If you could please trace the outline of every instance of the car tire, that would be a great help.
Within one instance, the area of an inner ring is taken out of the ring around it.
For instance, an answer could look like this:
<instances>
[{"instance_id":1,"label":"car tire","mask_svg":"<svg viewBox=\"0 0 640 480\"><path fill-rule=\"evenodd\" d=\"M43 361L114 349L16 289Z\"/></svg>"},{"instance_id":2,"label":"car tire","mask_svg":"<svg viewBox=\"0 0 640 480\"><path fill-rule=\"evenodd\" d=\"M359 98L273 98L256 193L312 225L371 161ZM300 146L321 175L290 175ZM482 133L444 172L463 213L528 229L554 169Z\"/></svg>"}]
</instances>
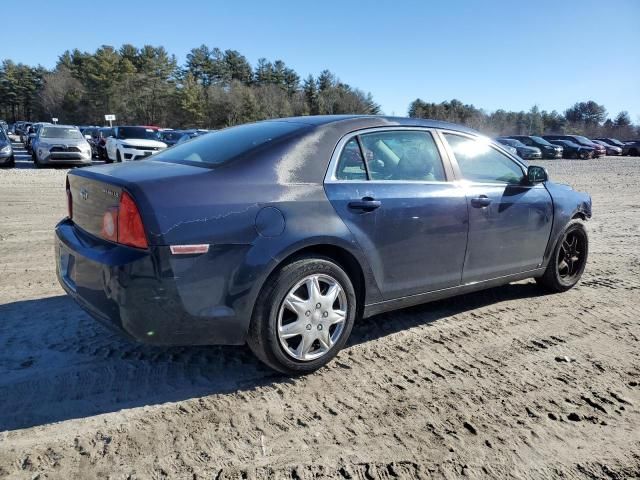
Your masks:
<instances>
[{"instance_id":1,"label":"car tire","mask_svg":"<svg viewBox=\"0 0 640 480\"><path fill-rule=\"evenodd\" d=\"M584 271L588 257L588 236L586 228L583 222L579 219L575 219L568 223L552 253L549 263L543 275L535 279L539 286L549 292L554 293L564 292L570 289L578 283Z\"/></svg>"},{"instance_id":2,"label":"car tire","mask_svg":"<svg viewBox=\"0 0 640 480\"><path fill-rule=\"evenodd\" d=\"M358 306L355 291L351 280L345 271L330 258L315 256L299 257L280 268L265 282L256 302L248 334L248 345L258 358L273 369L288 375L300 375L310 373L327 364L342 348L350 335L355 319ZM332 304L330 298L322 296L329 292L334 293L339 292ZM288 326L294 326L288 333L289 338L284 338L287 333L281 330ZM300 301L284 302L288 298L300 299ZM292 303L296 305L297 313L291 308ZM309 288L319 293L313 296Z\"/></svg>"},{"instance_id":3,"label":"car tire","mask_svg":"<svg viewBox=\"0 0 640 480\"><path fill-rule=\"evenodd\" d=\"M14 168L15 166L15 155L12 155L10 158L9 163L8 161L7 165L9 168Z\"/></svg>"},{"instance_id":4,"label":"car tire","mask_svg":"<svg viewBox=\"0 0 640 480\"><path fill-rule=\"evenodd\" d=\"M120 150L117 150L116 155L116 161L117 163L121 163L122 161L121 155L119 151Z\"/></svg>"}]
</instances>

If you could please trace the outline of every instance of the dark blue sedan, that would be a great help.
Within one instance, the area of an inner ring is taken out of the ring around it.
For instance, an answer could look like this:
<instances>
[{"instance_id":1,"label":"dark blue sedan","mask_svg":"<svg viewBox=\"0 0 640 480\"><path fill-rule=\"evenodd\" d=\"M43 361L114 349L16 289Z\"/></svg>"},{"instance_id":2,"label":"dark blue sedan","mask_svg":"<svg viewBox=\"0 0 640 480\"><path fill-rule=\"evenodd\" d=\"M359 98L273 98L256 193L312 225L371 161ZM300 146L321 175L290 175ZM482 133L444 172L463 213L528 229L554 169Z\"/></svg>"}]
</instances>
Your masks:
<instances>
[{"instance_id":1,"label":"dark blue sedan","mask_svg":"<svg viewBox=\"0 0 640 480\"><path fill-rule=\"evenodd\" d=\"M281 372L297 374L313 371L328 362L345 345L355 320L379 313L533 277L547 291L562 292L578 283L587 262L588 240L584 222L591 217L591 197L550 181L544 168L524 165L500 145L462 126L427 120L365 116L321 116L281 119L227 128L176 146L143 161L73 170L67 175L68 216L56 226L56 258L59 282L90 315L140 341L164 345L248 344L260 359Z\"/></svg>"}]
</instances>

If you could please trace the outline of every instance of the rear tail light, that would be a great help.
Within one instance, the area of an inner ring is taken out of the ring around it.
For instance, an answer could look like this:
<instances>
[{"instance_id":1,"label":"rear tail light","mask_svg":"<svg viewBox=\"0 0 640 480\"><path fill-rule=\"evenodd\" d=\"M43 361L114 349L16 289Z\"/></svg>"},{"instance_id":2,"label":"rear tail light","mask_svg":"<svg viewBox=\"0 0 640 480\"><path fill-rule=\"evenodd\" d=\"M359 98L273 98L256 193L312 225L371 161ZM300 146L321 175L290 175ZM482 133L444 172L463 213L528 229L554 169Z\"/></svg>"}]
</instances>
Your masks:
<instances>
[{"instance_id":1,"label":"rear tail light","mask_svg":"<svg viewBox=\"0 0 640 480\"><path fill-rule=\"evenodd\" d=\"M66 179L66 192L67 200L68 216L71 220L72 219L73 207L72 197L68 176Z\"/></svg>"},{"instance_id":2,"label":"rear tail light","mask_svg":"<svg viewBox=\"0 0 640 480\"><path fill-rule=\"evenodd\" d=\"M110 241L138 248L147 249L148 245L141 217L134 201L126 191L121 192L119 207L111 207L103 214L103 223L101 231L102 237Z\"/></svg>"}]
</instances>

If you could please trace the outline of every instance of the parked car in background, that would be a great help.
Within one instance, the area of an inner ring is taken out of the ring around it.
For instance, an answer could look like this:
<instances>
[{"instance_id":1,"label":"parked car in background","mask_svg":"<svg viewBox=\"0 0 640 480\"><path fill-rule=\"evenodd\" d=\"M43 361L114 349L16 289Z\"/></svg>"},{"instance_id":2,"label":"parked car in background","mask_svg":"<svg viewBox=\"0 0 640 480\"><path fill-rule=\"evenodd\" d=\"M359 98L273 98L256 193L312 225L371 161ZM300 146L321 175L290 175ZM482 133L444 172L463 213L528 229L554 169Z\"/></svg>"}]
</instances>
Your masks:
<instances>
[{"instance_id":1,"label":"parked car in background","mask_svg":"<svg viewBox=\"0 0 640 480\"><path fill-rule=\"evenodd\" d=\"M600 157L606 155L606 149L601 145L596 144L586 137L578 135L564 135L550 134L548 135L543 135L543 138L549 141L552 140L568 140L578 144L582 146L590 147L594 149L594 158Z\"/></svg>"},{"instance_id":2,"label":"parked car in background","mask_svg":"<svg viewBox=\"0 0 640 480\"><path fill-rule=\"evenodd\" d=\"M39 130L45 125L51 125L51 123L45 122L39 122L33 124L29 127L28 134L25 144L25 148L29 154L33 155L33 145L34 141L37 137Z\"/></svg>"},{"instance_id":3,"label":"parked car in background","mask_svg":"<svg viewBox=\"0 0 640 480\"><path fill-rule=\"evenodd\" d=\"M168 147L175 145L184 134L182 130L164 130L159 132L159 140L167 144Z\"/></svg>"},{"instance_id":4,"label":"parked car in background","mask_svg":"<svg viewBox=\"0 0 640 480\"><path fill-rule=\"evenodd\" d=\"M30 122L26 122L21 126L20 133L20 141L24 144L25 144L29 133L29 129L32 125L34 123Z\"/></svg>"},{"instance_id":5,"label":"parked car in background","mask_svg":"<svg viewBox=\"0 0 640 480\"><path fill-rule=\"evenodd\" d=\"M625 142L622 153L624 155L635 156L640 156L640 141L631 141L626 143Z\"/></svg>"},{"instance_id":6,"label":"parked car in background","mask_svg":"<svg viewBox=\"0 0 640 480\"><path fill-rule=\"evenodd\" d=\"M98 132L100 129L100 127L85 127L79 129L91 147L92 153L92 157L97 158L99 157L97 143L96 139L98 138Z\"/></svg>"},{"instance_id":7,"label":"parked car in background","mask_svg":"<svg viewBox=\"0 0 640 480\"><path fill-rule=\"evenodd\" d=\"M0 167L15 167L15 158L11 142L6 132L2 129L0 129Z\"/></svg>"},{"instance_id":8,"label":"parked car in background","mask_svg":"<svg viewBox=\"0 0 640 480\"><path fill-rule=\"evenodd\" d=\"M95 133L94 142L96 147L98 159L104 160L107 164L112 162L108 159L106 148L106 141L109 137L114 135L114 131L112 127L103 127L98 129Z\"/></svg>"},{"instance_id":9,"label":"parked car in background","mask_svg":"<svg viewBox=\"0 0 640 480\"><path fill-rule=\"evenodd\" d=\"M591 147L581 145L576 143L569 140L559 139L561 140L550 140L551 144L557 145L563 147L563 158L589 159L593 158L595 150Z\"/></svg>"},{"instance_id":10,"label":"parked car in background","mask_svg":"<svg viewBox=\"0 0 640 480\"><path fill-rule=\"evenodd\" d=\"M525 145L531 147L539 148L543 158L553 159L562 158L563 154L561 147L552 144L543 138L538 136L512 135L504 136L504 137L518 140Z\"/></svg>"},{"instance_id":11,"label":"parked car in background","mask_svg":"<svg viewBox=\"0 0 640 480\"><path fill-rule=\"evenodd\" d=\"M549 181L545 168L526 165L483 136L463 126L421 119L360 116L315 116L245 124L204 135L156 154L146 161L73 170L66 175L69 215L56 226L55 260L58 279L64 290L95 318L143 342L168 345L248 344L260 359L278 371L293 375L311 372L329 362L346 343L355 319L532 277L548 291L564 292L578 283L587 262L588 236L583 222L592 216L590 195Z\"/></svg>"},{"instance_id":12,"label":"parked car in background","mask_svg":"<svg viewBox=\"0 0 640 480\"><path fill-rule=\"evenodd\" d=\"M91 147L78 128L74 126L56 125L44 125L39 130L36 140L34 152L34 162L37 168L39 168L50 165L91 165L92 161Z\"/></svg>"},{"instance_id":13,"label":"parked car in background","mask_svg":"<svg viewBox=\"0 0 640 480\"><path fill-rule=\"evenodd\" d=\"M499 137L495 140L504 145L510 146L516 149L517 155L526 160L533 159L538 159L542 158L542 154L540 149L536 147L531 147L524 144L518 140L506 137Z\"/></svg>"},{"instance_id":14,"label":"parked car in background","mask_svg":"<svg viewBox=\"0 0 640 480\"><path fill-rule=\"evenodd\" d=\"M141 160L158 152L167 148L167 144L159 140L157 128L153 127L129 126L113 127L113 136L106 138L106 148L108 161L117 162Z\"/></svg>"},{"instance_id":15,"label":"parked car in background","mask_svg":"<svg viewBox=\"0 0 640 480\"><path fill-rule=\"evenodd\" d=\"M209 131L207 130L193 129L191 130L186 130L182 131L182 135L176 144L180 144L197 137L209 133Z\"/></svg>"},{"instance_id":16,"label":"parked car in background","mask_svg":"<svg viewBox=\"0 0 640 480\"><path fill-rule=\"evenodd\" d=\"M620 141L620 140L613 138L598 138L595 140L599 140L604 142L610 145L615 146L622 148L624 147L625 143Z\"/></svg>"},{"instance_id":17,"label":"parked car in background","mask_svg":"<svg viewBox=\"0 0 640 480\"><path fill-rule=\"evenodd\" d=\"M611 145L603 141L599 140L593 140L591 141L605 148L606 155L616 156L617 155L622 155L622 148L620 147Z\"/></svg>"},{"instance_id":18,"label":"parked car in background","mask_svg":"<svg viewBox=\"0 0 640 480\"><path fill-rule=\"evenodd\" d=\"M516 148L506 144L501 144L502 147L506 150L513 155L517 156L518 154L517 150Z\"/></svg>"}]
</instances>

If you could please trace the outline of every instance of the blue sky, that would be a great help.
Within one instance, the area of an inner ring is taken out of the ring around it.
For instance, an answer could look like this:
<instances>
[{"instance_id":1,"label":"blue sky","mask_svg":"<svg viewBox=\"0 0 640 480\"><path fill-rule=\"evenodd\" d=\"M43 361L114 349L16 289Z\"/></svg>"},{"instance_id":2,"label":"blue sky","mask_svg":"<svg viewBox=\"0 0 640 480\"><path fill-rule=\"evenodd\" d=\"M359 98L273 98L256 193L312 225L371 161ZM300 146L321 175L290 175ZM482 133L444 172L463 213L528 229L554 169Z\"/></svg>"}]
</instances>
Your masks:
<instances>
[{"instance_id":1,"label":"blue sky","mask_svg":"<svg viewBox=\"0 0 640 480\"><path fill-rule=\"evenodd\" d=\"M408 104L416 98L438 102L455 98L490 111L497 109L527 110L536 103L541 109L562 111L577 101L594 100L605 105L611 117L621 110L628 110L634 123L640 123L640 0L471 1L451 0L445 2L404 0L367 2L346 0L300 1L158 1L146 2L111 0L104 2L38 0L29 2L29 8L4 17L0 57L52 68L63 50L76 48L91 51L103 44L118 46L124 43L162 45L182 62L190 49L201 44L239 50L254 65L258 58L282 59L303 77L329 67L342 81L371 92L387 114L406 115Z\"/></svg>"}]
</instances>

